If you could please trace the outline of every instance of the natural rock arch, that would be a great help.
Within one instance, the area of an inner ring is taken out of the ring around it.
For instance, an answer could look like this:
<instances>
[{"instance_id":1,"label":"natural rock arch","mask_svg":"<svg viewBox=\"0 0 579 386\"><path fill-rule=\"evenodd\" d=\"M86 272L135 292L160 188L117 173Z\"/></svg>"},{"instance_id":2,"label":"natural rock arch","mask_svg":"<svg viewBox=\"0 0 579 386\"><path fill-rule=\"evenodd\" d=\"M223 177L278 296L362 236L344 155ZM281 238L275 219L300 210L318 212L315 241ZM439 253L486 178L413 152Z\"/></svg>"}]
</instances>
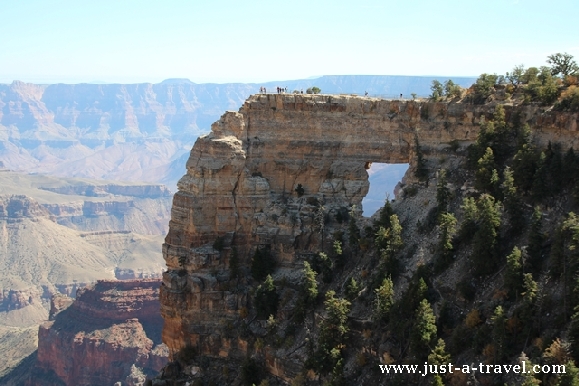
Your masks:
<instances>
[{"instance_id":1,"label":"natural rock arch","mask_svg":"<svg viewBox=\"0 0 579 386\"><path fill-rule=\"evenodd\" d=\"M295 255L319 250L314 215L321 202L330 216L361 203L368 190L367 162L410 163L412 172L416 140L428 157L436 157L455 140L467 144L475 140L478 133L481 117L491 119L495 106L491 104L481 106L459 103L382 100L368 97L322 95L282 95L252 95L238 112L228 112L212 125L212 132L196 141L187 164L187 173L180 181L174 198L170 228L162 251L168 267L161 291L162 311L165 319L164 342L174 351L188 344L196 345L207 355L219 355L222 343L208 335L217 334L219 320L236 317L247 298L223 290L210 272L228 266L228 246L235 245L248 263L248 252L257 245L272 245L279 263L293 267ZM504 107L508 121L516 118L535 127L535 141L544 144L550 140L577 147L577 114L552 113L538 106L508 106ZM227 247L223 253L216 254L211 246L217 237L222 237ZM173 287L174 277L186 275L185 286ZM303 196L295 191L299 183L303 188ZM200 280L206 284L202 289L194 284ZM232 351L241 350L229 344ZM179 258L184 256L186 260L181 264Z\"/></svg>"}]
</instances>

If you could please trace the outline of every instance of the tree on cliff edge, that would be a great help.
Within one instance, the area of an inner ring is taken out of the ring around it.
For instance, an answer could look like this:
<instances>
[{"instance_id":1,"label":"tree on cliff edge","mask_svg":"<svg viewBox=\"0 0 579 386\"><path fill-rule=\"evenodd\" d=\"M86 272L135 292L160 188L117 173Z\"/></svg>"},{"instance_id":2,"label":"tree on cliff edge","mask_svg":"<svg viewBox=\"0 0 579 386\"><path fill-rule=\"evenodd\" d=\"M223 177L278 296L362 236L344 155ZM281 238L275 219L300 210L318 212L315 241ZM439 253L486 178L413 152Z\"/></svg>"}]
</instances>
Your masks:
<instances>
[{"instance_id":1,"label":"tree on cliff edge","mask_svg":"<svg viewBox=\"0 0 579 386\"><path fill-rule=\"evenodd\" d=\"M573 56L567 53L556 53L548 56L547 62L552 65L551 68L551 73L555 76L560 75L563 77L570 75L574 75L579 73L579 66L575 60L573 60Z\"/></svg>"}]
</instances>

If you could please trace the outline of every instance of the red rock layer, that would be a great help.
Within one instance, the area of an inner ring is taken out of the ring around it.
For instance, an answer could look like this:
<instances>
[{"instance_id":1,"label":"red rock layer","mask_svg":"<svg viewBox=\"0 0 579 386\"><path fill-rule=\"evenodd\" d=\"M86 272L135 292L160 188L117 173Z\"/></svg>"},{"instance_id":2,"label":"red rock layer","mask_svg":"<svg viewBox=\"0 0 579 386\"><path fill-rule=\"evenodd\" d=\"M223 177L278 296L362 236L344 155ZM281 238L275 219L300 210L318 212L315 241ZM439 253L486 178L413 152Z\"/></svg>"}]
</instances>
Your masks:
<instances>
[{"instance_id":1,"label":"red rock layer","mask_svg":"<svg viewBox=\"0 0 579 386\"><path fill-rule=\"evenodd\" d=\"M51 308L51 320L42 324L39 329L39 345L36 365L28 384L33 385L45 385L48 379L66 385L111 385L128 377L134 364L146 373L156 372L167 362L168 350L159 340L162 323L159 310L159 292L160 280L150 279L148 280L114 281L99 281L94 285L82 289L77 292L77 298L74 302L68 301L62 295L54 297Z\"/></svg>"}]
</instances>

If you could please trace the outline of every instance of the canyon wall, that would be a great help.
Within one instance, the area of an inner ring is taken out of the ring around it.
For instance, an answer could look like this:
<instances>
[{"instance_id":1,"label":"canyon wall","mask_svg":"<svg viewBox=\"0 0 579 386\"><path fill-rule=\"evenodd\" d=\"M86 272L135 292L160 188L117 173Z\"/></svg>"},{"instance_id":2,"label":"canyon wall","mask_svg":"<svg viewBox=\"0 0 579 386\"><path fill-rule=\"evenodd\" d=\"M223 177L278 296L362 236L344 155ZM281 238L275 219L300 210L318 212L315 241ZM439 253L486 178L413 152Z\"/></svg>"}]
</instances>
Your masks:
<instances>
[{"instance_id":1,"label":"canyon wall","mask_svg":"<svg viewBox=\"0 0 579 386\"><path fill-rule=\"evenodd\" d=\"M50 300L54 294L65 294L75 298L77 289L101 279L128 279L160 277L163 268L160 244L167 231L172 194L162 185L67 179L0 170L0 268L3 273L0 277L0 351L10 353L10 360L0 362L0 376L35 350L38 324L47 319Z\"/></svg>"},{"instance_id":2,"label":"canyon wall","mask_svg":"<svg viewBox=\"0 0 579 386\"><path fill-rule=\"evenodd\" d=\"M159 276L161 271L159 240L168 230L166 222L169 215L171 194L167 188L161 185L130 184L124 183L116 184L85 180L63 179L38 175L29 175L3 170L0 175L0 264L5 273L0 280L0 312L23 308L35 302L48 301L53 294L59 292L73 296L79 286L104 278L114 278L116 271L123 278L133 278Z\"/></svg>"},{"instance_id":3,"label":"canyon wall","mask_svg":"<svg viewBox=\"0 0 579 386\"><path fill-rule=\"evenodd\" d=\"M36 362L26 385L112 385L118 382L123 385L143 384L145 375L157 372L165 365L168 357L167 347L160 342L160 335L163 322L159 312L159 279L115 281L99 281L95 284L78 291L76 301L60 294L54 297L51 305L50 320L43 323L39 329L39 344Z\"/></svg>"},{"instance_id":4,"label":"canyon wall","mask_svg":"<svg viewBox=\"0 0 579 386\"><path fill-rule=\"evenodd\" d=\"M249 293L239 290L239 280L230 279L229 262L234 253L238 253L243 273L248 274L247 268L256 249L266 250L276 258L278 269L291 277L300 269L303 258L321 250L324 244L321 228L331 226L324 218L334 219L344 212L359 215L361 202L368 190L368 175L366 170L372 162L395 163L410 163L411 167L406 178L411 181L416 163L416 142L427 158L435 159L456 140L462 147L476 140L482 120L492 118L496 103L477 106L456 101L448 103L386 100L364 97L325 95L254 95L247 100L238 112L228 112L212 125L212 133L197 140L187 163L187 173L178 183L179 190L174 196L170 227L162 249L168 270L164 273L161 289L161 311L164 318L163 340L173 352L192 345L201 354L216 358L242 358L251 351L250 345L240 337L231 337L225 326L247 313ZM505 110L507 119L528 123L533 130L535 142L545 145L549 140L578 148L578 114L555 112L537 105L514 105L506 103ZM287 380L296 373L268 350L266 360L268 372Z\"/></svg>"}]
</instances>

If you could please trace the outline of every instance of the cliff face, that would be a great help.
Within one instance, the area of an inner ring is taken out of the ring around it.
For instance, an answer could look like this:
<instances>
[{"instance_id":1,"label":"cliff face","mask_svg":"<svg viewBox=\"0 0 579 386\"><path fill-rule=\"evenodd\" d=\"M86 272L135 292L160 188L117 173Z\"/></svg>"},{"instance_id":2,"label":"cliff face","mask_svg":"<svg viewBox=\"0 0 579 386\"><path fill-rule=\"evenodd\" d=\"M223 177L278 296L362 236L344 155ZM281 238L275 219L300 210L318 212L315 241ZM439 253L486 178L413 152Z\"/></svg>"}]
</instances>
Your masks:
<instances>
[{"instance_id":1,"label":"cliff face","mask_svg":"<svg viewBox=\"0 0 579 386\"><path fill-rule=\"evenodd\" d=\"M0 280L0 311L18 309L36 302L48 301L53 293L59 292L74 296L77 286L103 278L113 278L117 269L121 278L149 277L160 275L161 267L155 256L160 257L156 244L167 228L166 221L169 212L170 192L161 185L99 184L84 180L69 180L3 171L0 176L0 266L4 267L5 273ZM98 196L90 195L96 191L101 192Z\"/></svg>"},{"instance_id":2,"label":"cliff face","mask_svg":"<svg viewBox=\"0 0 579 386\"><path fill-rule=\"evenodd\" d=\"M39 329L39 343L37 360L27 385L61 384L66 385L112 385L118 382L125 385L134 383L139 374L149 374L160 370L167 360L168 350L160 341L160 334L162 326L158 300L160 280L135 280L131 281L100 281L93 285L78 291L75 301L61 295L55 296L52 301L50 320L42 324Z\"/></svg>"},{"instance_id":3,"label":"cliff face","mask_svg":"<svg viewBox=\"0 0 579 386\"><path fill-rule=\"evenodd\" d=\"M206 130L224 109L237 108L250 93L257 90L257 85L197 85L190 82L151 84L109 84L105 85L79 84L36 85L16 81L9 85L0 85L0 155L6 168L23 171L51 174L66 177L105 178L119 180L158 182L169 184L172 189L178 177L170 173L171 164L185 154L200 133Z\"/></svg>"},{"instance_id":4,"label":"cliff face","mask_svg":"<svg viewBox=\"0 0 579 386\"><path fill-rule=\"evenodd\" d=\"M368 176L366 170L371 162L410 163L409 180L416 165L415 140L431 159L443 154L453 139L464 145L476 140L481 120L493 116L494 104L479 106L459 103L404 102L345 96L310 95L257 95L249 98L238 112L227 112L213 125L211 134L197 139L187 163L187 173L178 183L179 190L174 196L170 227L162 251L169 270L164 273L161 291L161 311L165 320L163 339L173 353L190 344L201 354L216 358L225 357L241 359L253 350L243 338L232 338L224 326L235 321L248 305L248 293L238 290L237 281L230 280L228 270L233 246L237 249L242 267L247 267L256 248L267 249L274 255L280 269L290 277L299 269L304 256L310 256L322 246L320 229L326 221L316 217L321 203L325 215L331 218L353 209L353 215L359 214L361 201L368 189ZM572 113L555 113L538 106L520 106L506 105L507 121L515 117L531 126L537 143L558 142L577 148L579 139L577 132L579 115ZM296 374L290 362L282 360L285 351L266 350L266 365L269 372L287 380ZM226 247L220 252L211 247L219 236Z\"/></svg>"},{"instance_id":5,"label":"cliff face","mask_svg":"<svg viewBox=\"0 0 579 386\"><path fill-rule=\"evenodd\" d=\"M170 194L167 188L161 185L68 179L26 174L0 170L0 267L3 273L0 277L0 335L9 334L10 339L0 338L0 351L12 352L11 361L0 362L0 375L34 350L37 338L29 339L31 328L37 329L39 322L46 320L51 296L58 293L74 297L78 288L101 279L126 279L160 277L162 266L160 245L166 232L170 208ZM20 335L28 344L20 350L13 350L13 342Z\"/></svg>"}]
</instances>

